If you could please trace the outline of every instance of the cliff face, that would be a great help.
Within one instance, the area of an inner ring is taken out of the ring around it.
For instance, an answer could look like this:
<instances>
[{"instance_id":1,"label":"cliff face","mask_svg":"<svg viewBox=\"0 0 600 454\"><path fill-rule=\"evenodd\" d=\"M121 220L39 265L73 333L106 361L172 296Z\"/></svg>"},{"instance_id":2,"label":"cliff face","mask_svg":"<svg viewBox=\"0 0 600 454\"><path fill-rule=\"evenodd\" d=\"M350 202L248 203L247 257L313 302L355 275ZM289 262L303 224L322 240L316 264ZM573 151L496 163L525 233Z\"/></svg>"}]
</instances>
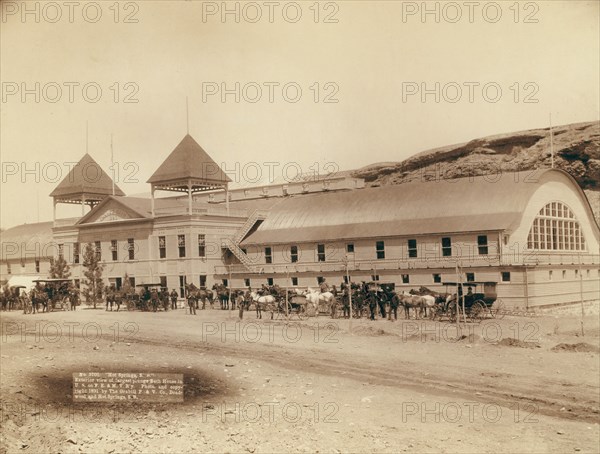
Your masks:
<instances>
[{"instance_id":1,"label":"cliff face","mask_svg":"<svg viewBox=\"0 0 600 454\"><path fill-rule=\"evenodd\" d=\"M463 144L448 146L420 153L402 162L375 164L353 171L351 175L365 179L367 185L376 186L442 178L453 178L529 170L540 168L549 168L551 164L550 129L546 128L492 136L474 140ZM570 173L586 192L598 221L600 224L600 122L590 122L553 127L554 166Z\"/></svg>"}]
</instances>

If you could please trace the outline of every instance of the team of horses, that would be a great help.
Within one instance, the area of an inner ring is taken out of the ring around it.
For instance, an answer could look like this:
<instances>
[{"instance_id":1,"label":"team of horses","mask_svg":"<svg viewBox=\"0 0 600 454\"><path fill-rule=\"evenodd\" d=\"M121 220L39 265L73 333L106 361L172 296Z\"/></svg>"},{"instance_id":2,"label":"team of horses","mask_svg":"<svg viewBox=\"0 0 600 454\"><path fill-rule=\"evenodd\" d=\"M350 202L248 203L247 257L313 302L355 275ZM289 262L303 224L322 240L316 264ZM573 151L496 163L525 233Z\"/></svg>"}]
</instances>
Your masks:
<instances>
[{"instance_id":1,"label":"team of horses","mask_svg":"<svg viewBox=\"0 0 600 454\"><path fill-rule=\"evenodd\" d=\"M12 287L4 286L0 292L0 303L1 309L6 311L17 310L22 310L27 313L49 312L53 310L56 303L63 301L67 296L72 305L76 305L79 299L79 292L72 287L59 286L58 288L50 285L43 285L37 284L28 292L24 290L22 286Z\"/></svg>"}]
</instances>

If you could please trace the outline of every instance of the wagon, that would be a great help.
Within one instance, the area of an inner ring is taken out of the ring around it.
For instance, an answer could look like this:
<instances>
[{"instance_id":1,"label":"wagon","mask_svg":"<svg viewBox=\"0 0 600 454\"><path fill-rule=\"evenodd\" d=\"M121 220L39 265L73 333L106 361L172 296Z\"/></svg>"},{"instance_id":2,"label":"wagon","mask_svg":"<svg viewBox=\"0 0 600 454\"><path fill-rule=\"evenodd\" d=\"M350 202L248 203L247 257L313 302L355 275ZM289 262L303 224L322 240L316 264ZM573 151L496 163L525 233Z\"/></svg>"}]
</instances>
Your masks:
<instances>
[{"instance_id":1,"label":"wagon","mask_svg":"<svg viewBox=\"0 0 600 454\"><path fill-rule=\"evenodd\" d=\"M487 281L483 282L469 281L464 283L448 282L443 283L446 287L447 293L452 293L453 295L451 299L439 307L436 315L441 318L445 316L451 321L456 321L456 306L457 294L459 298L459 304L462 308L463 299L466 316L472 321L479 321L486 318L502 318L505 314L504 303L497 298L496 288L497 282ZM451 291L453 287L457 287L455 291Z\"/></svg>"},{"instance_id":2,"label":"wagon","mask_svg":"<svg viewBox=\"0 0 600 454\"><path fill-rule=\"evenodd\" d=\"M48 307L50 311L57 310L69 310L67 301L67 297L70 297L70 284L74 283L72 279L66 279L53 278L49 279L38 279L31 281L33 282L44 285L44 290L48 296Z\"/></svg>"}]
</instances>

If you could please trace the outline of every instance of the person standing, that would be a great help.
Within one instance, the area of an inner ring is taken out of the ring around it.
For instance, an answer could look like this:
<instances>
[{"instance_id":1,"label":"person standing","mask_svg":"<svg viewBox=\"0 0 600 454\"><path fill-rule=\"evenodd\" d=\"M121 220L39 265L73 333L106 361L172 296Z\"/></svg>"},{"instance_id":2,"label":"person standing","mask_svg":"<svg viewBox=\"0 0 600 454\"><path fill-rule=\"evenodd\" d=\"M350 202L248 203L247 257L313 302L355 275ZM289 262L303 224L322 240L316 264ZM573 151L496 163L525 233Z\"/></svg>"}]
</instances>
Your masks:
<instances>
[{"instance_id":1,"label":"person standing","mask_svg":"<svg viewBox=\"0 0 600 454\"><path fill-rule=\"evenodd\" d=\"M173 310L177 309L177 303L178 295L175 289L172 289L172 292L170 293L171 305L171 309Z\"/></svg>"}]
</instances>

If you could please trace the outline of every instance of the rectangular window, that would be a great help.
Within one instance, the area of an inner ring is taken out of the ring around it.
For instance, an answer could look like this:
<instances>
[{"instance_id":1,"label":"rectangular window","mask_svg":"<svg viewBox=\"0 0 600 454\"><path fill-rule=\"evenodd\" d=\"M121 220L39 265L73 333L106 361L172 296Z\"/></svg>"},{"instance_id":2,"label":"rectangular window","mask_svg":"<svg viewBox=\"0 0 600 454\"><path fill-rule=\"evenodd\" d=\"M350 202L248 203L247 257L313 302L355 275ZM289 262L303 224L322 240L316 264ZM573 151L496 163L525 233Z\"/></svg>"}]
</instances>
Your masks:
<instances>
[{"instance_id":1,"label":"rectangular window","mask_svg":"<svg viewBox=\"0 0 600 454\"><path fill-rule=\"evenodd\" d=\"M272 248L270 247L266 247L264 251L265 251L265 263L267 264L271 264L272 262Z\"/></svg>"},{"instance_id":2,"label":"rectangular window","mask_svg":"<svg viewBox=\"0 0 600 454\"><path fill-rule=\"evenodd\" d=\"M487 255L488 253L488 240L487 235L480 235L477 240L478 244L478 251L479 255Z\"/></svg>"},{"instance_id":3,"label":"rectangular window","mask_svg":"<svg viewBox=\"0 0 600 454\"><path fill-rule=\"evenodd\" d=\"M407 244L408 248L408 254L409 258L414 258L418 257L417 246L417 240L415 239L409 239Z\"/></svg>"},{"instance_id":4,"label":"rectangular window","mask_svg":"<svg viewBox=\"0 0 600 454\"><path fill-rule=\"evenodd\" d=\"M164 236L160 236L158 237L159 245L159 258L163 259L166 258L166 237Z\"/></svg>"},{"instance_id":5,"label":"rectangular window","mask_svg":"<svg viewBox=\"0 0 600 454\"><path fill-rule=\"evenodd\" d=\"M475 280L475 274L473 273L466 273L466 278L467 282L474 282Z\"/></svg>"},{"instance_id":6,"label":"rectangular window","mask_svg":"<svg viewBox=\"0 0 600 454\"><path fill-rule=\"evenodd\" d=\"M568 271L564 270L562 272L562 279L566 279L567 272Z\"/></svg>"},{"instance_id":7,"label":"rectangular window","mask_svg":"<svg viewBox=\"0 0 600 454\"><path fill-rule=\"evenodd\" d=\"M319 276L318 275L317 280L318 285L320 285L324 280L325 279L321 276Z\"/></svg>"},{"instance_id":8,"label":"rectangular window","mask_svg":"<svg viewBox=\"0 0 600 454\"><path fill-rule=\"evenodd\" d=\"M274 284L273 285L273 281L274 283L273 278L267 278L267 285L269 286L273 286Z\"/></svg>"},{"instance_id":9,"label":"rectangular window","mask_svg":"<svg viewBox=\"0 0 600 454\"><path fill-rule=\"evenodd\" d=\"M7 263L7 274L11 274L11 264L9 263Z\"/></svg>"},{"instance_id":10,"label":"rectangular window","mask_svg":"<svg viewBox=\"0 0 600 454\"><path fill-rule=\"evenodd\" d=\"M377 282L379 281L379 275L371 275L372 281Z\"/></svg>"},{"instance_id":11,"label":"rectangular window","mask_svg":"<svg viewBox=\"0 0 600 454\"><path fill-rule=\"evenodd\" d=\"M206 257L206 236L203 234L199 234L198 237L198 253L199 257Z\"/></svg>"},{"instance_id":12,"label":"rectangular window","mask_svg":"<svg viewBox=\"0 0 600 454\"><path fill-rule=\"evenodd\" d=\"M73 246L73 263L75 264L79 264L80 256L80 244L78 243L74 243Z\"/></svg>"},{"instance_id":13,"label":"rectangular window","mask_svg":"<svg viewBox=\"0 0 600 454\"><path fill-rule=\"evenodd\" d=\"M376 256L378 260L381 259L385 259L385 246L384 241L377 241L376 244Z\"/></svg>"},{"instance_id":14,"label":"rectangular window","mask_svg":"<svg viewBox=\"0 0 600 454\"><path fill-rule=\"evenodd\" d=\"M228 287L228 279L222 279L222 284L226 287Z\"/></svg>"},{"instance_id":15,"label":"rectangular window","mask_svg":"<svg viewBox=\"0 0 600 454\"><path fill-rule=\"evenodd\" d=\"M551 280L552 280L553 276L553 271L551 270L549 270L548 279Z\"/></svg>"},{"instance_id":16,"label":"rectangular window","mask_svg":"<svg viewBox=\"0 0 600 454\"><path fill-rule=\"evenodd\" d=\"M349 253L353 253L355 252L354 248L354 244L352 243L348 243L346 246L346 252Z\"/></svg>"},{"instance_id":17,"label":"rectangular window","mask_svg":"<svg viewBox=\"0 0 600 454\"><path fill-rule=\"evenodd\" d=\"M167 290L167 277L165 276L160 276L160 282L161 290Z\"/></svg>"},{"instance_id":18,"label":"rectangular window","mask_svg":"<svg viewBox=\"0 0 600 454\"><path fill-rule=\"evenodd\" d=\"M321 262L325 262L326 260L325 249L325 245L323 244L318 244L317 247L317 261Z\"/></svg>"},{"instance_id":19,"label":"rectangular window","mask_svg":"<svg viewBox=\"0 0 600 454\"><path fill-rule=\"evenodd\" d=\"M185 298L185 294L186 276L181 275L183 276L179 276L179 290L180 296L181 298Z\"/></svg>"},{"instance_id":20,"label":"rectangular window","mask_svg":"<svg viewBox=\"0 0 600 454\"><path fill-rule=\"evenodd\" d=\"M200 275L199 278L199 284L200 288L206 288L207 276L205 275Z\"/></svg>"},{"instance_id":21,"label":"rectangular window","mask_svg":"<svg viewBox=\"0 0 600 454\"><path fill-rule=\"evenodd\" d=\"M297 286L298 284L298 277L292 277L291 280L292 286Z\"/></svg>"},{"instance_id":22,"label":"rectangular window","mask_svg":"<svg viewBox=\"0 0 600 454\"><path fill-rule=\"evenodd\" d=\"M296 246L291 246L290 249L290 258L292 263L294 263L298 261L298 247Z\"/></svg>"},{"instance_id":23,"label":"rectangular window","mask_svg":"<svg viewBox=\"0 0 600 454\"><path fill-rule=\"evenodd\" d=\"M111 247L112 261L117 261L118 259L118 245L117 240L111 240Z\"/></svg>"},{"instance_id":24,"label":"rectangular window","mask_svg":"<svg viewBox=\"0 0 600 454\"><path fill-rule=\"evenodd\" d=\"M244 283L245 287L249 287L251 286L251 282L249 278L245 278L244 281Z\"/></svg>"},{"instance_id":25,"label":"rectangular window","mask_svg":"<svg viewBox=\"0 0 600 454\"><path fill-rule=\"evenodd\" d=\"M96 258L99 262L100 261L102 260L101 247L101 242L99 241L95 241L95 250ZM59 245L59 255L61 255L60 248L61 245Z\"/></svg>"},{"instance_id":26,"label":"rectangular window","mask_svg":"<svg viewBox=\"0 0 600 454\"><path fill-rule=\"evenodd\" d=\"M436 283L441 283L441 274L433 274L433 282Z\"/></svg>"},{"instance_id":27,"label":"rectangular window","mask_svg":"<svg viewBox=\"0 0 600 454\"><path fill-rule=\"evenodd\" d=\"M129 277L130 285L133 289L135 289L136 281L135 277Z\"/></svg>"},{"instance_id":28,"label":"rectangular window","mask_svg":"<svg viewBox=\"0 0 600 454\"><path fill-rule=\"evenodd\" d=\"M402 274L402 283L405 284L409 284L410 282L410 278L408 274Z\"/></svg>"},{"instance_id":29,"label":"rectangular window","mask_svg":"<svg viewBox=\"0 0 600 454\"><path fill-rule=\"evenodd\" d=\"M185 237L185 235L178 235L178 244L179 258L185 258L186 256Z\"/></svg>"},{"instance_id":30,"label":"rectangular window","mask_svg":"<svg viewBox=\"0 0 600 454\"><path fill-rule=\"evenodd\" d=\"M349 279L348 276L344 275L343 278L344 283L347 284L349 283Z\"/></svg>"},{"instance_id":31,"label":"rectangular window","mask_svg":"<svg viewBox=\"0 0 600 454\"><path fill-rule=\"evenodd\" d=\"M35 260L35 269L38 274L40 271L40 262L39 260ZM588 277L589 275L589 269L588 271Z\"/></svg>"},{"instance_id":32,"label":"rectangular window","mask_svg":"<svg viewBox=\"0 0 600 454\"><path fill-rule=\"evenodd\" d=\"M122 288L122 278L118 277L115 280L116 285L116 289L119 290Z\"/></svg>"},{"instance_id":33,"label":"rectangular window","mask_svg":"<svg viewBox=\"0 0 600 454\"><path fill-rule=\"evenodd\" d=\"M501 275L502 282L510 282L511 280L511 273L509 272L502 272Z\"/></svg>"},{"instance_id":34,"label":"rectangular window","mask_svg":"<svg viewBox=\"0 0 600 454\"><path fill-rule=\"evenodd\" d=\"M135 258L135 243L133 238L130 238L126 241L128 241L128 256L129 260L134 260Z\"/></svg>"},{"instance_id":35,"label":"rectangular window","mask_svg":"<svg viewBox=\"0 0 600 454\"><path fill-rule=\"evenodd\" d=\"M451 256L452 254L451 238L449 237L443 237L441 243L442 241L442 254L444 257Z\"/></svg>"}]
</instances>

